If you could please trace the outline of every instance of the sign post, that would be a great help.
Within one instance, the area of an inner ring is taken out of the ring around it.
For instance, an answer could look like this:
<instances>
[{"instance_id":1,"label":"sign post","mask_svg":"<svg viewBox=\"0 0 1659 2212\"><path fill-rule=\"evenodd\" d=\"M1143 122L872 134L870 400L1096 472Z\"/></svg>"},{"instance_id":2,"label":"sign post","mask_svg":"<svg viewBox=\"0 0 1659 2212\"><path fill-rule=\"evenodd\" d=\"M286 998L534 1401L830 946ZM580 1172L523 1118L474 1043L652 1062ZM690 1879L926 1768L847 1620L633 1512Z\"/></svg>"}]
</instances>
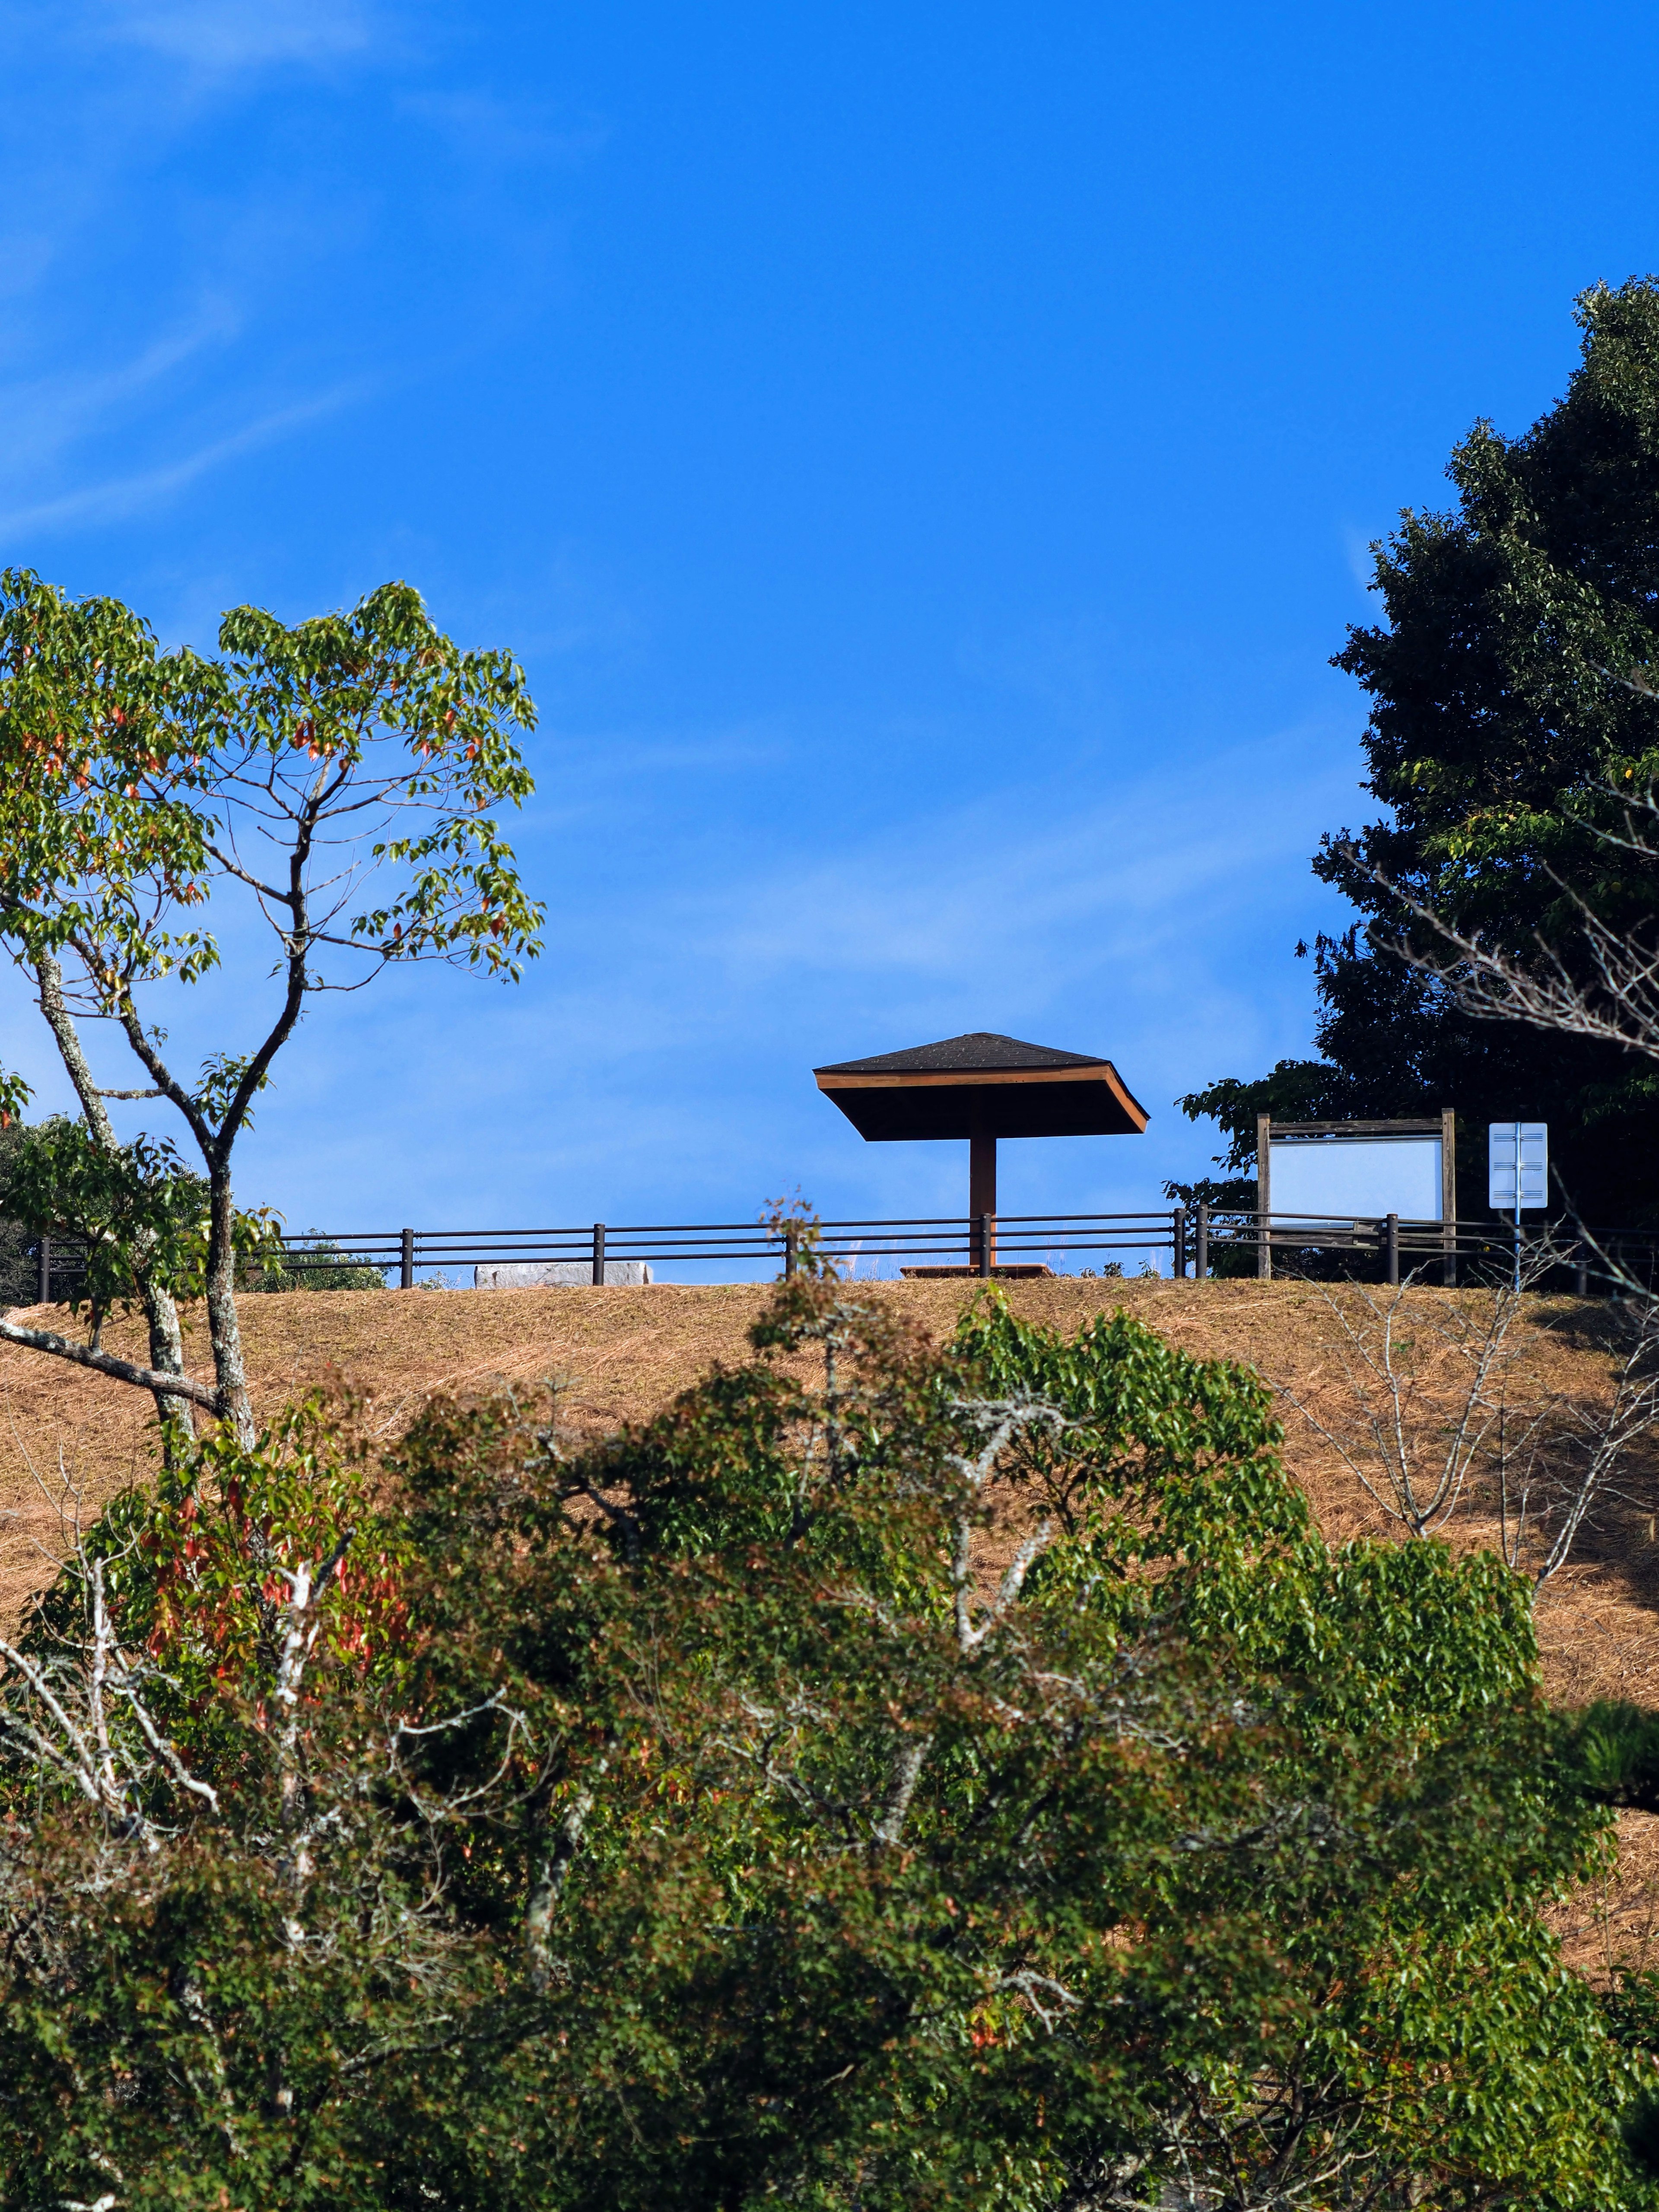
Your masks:
<instances>
[{"instance_id":1,"label":"sign post","mask_svg":"<svg viewBox=\"0 0 1659 2212\"><path fill-rule=\"evenodd\" d=\"M1547 1124L1516 1121L1489 1123L1489 1204L1494 1211L1513 1213L1515 1230L1515 1289L1520 1289L1522 1212L1547 1208L1548 1201Z\"/></svg>"}]
</instances>

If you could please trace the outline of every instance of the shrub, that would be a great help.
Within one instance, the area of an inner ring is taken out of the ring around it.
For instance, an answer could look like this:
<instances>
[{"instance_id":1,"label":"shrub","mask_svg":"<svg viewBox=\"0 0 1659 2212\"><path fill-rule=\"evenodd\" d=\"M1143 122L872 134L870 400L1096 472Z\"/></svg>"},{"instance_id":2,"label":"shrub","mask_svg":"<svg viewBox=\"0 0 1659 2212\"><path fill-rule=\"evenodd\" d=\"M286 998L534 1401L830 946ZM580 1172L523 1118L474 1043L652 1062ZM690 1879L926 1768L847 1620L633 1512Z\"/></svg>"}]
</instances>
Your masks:
<instances>
[{"instance_id":1,"label":"shrub","mask_svg":"<svg viewBox=\"0 0 1659 2212\"><path fill-rule=\"evenodd\" d=\"M349 1410L307 1406L252 1454L218 1439L191 1476L112 1506L8 1656L0 1907L0 2199L153 2206L817 2207L1650 2205L1645 2036L1562 1971L1540 1907L1601 1862L1608 1817L1571 1780L1579 1741L1540 1702L1525 1590L1496 1563L1424 1545L1326 1547L1281 1467L1268 1393L1249 1372L1194 1360L1121 1314L1065 1340L985 1300L938 1352L829 1279L783 1285L743 1367L717 1370L657 1419L597 1449L567 1444L553 1398L435 1405L384 1462L357 1438Z\"/></svg>"}]
</instances>

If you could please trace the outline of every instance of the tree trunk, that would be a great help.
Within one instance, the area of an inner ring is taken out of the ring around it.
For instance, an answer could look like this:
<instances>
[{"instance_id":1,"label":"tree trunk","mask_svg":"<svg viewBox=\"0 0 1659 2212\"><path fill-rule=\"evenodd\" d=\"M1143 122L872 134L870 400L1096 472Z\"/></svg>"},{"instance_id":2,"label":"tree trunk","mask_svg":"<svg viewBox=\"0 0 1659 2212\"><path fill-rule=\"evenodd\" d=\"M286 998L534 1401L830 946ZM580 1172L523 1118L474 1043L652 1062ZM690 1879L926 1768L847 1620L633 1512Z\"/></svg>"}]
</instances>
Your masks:
<instances>
[{"instance_id":1,"label":"tree trunk","mask_svg":"<svg viewBox=\"0 0 1659 2212\"><path fill-rule=\"evenodd\" d=\"M228 1163L220 1158L211 1162L210 1237L206 1280L206 1300L216 1375L225 1418L232 1423L240 1443L251 1449L257 1437L246 1376L234 1286L235 1261L234 1202Z\"/></svg>"},{"instance_id":2,"label":"tree trunk","mask_svg":"<svg viewBox=\"0 0 1659 2212\"><path fill-rule=\"evenodd\" d=\"M148 1280L143 1285L143 1296L149 1331L150 1368L161 1373L183 1376L185 1371L182 1335L176 1302L168 1290ZM193 1404L186 1398L157 1391L155 1401L163 1431L165 1456L169 1466L174 1462L176 1440L192 1449L197 1435Z\"/></svg>"},{"instance_id":3,"label":"tree trunk","mask_svg":"<svg viewBox=\"0 0 1659 2212\"><path fill-rule=\"evenodd\" d=\"M121 1149L101 1094L94 1084L75 1024L63 996L61 966L55 955L43 951L34 961L41 1006L78 1097L88 1132L100 1149L112 1155ZM183 1376L185 1372L181 1333L176 1303L169 1289L149 1277L140 1264L140 1288L149 1328L149 1366L155 1372ZM194 1410L189 1399L157 1390L154 1395L164 1437L164 1452L171 1462L176 1437L193 1443L196 1433Z\"/></svg>"}]
</instances>

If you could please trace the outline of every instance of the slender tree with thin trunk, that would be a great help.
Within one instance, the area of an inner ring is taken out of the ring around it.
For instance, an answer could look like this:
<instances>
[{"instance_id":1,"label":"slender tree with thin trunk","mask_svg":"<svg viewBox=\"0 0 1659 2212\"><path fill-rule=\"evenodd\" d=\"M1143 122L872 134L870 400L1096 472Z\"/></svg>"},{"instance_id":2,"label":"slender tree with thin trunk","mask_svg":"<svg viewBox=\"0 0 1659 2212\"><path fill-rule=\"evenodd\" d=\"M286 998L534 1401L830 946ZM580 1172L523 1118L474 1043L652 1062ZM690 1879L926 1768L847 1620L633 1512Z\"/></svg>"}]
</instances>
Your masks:
<instances>
[{"instance_id":1,"label":"slender tree with thin trunk","mask_svg":"<svg viewBox=\"0 0 1659 2212\"><path fill-rule=\"evenodd\" d=\"M436 629L412 587L386 584L350 611L289 625L252 606L224 616L216 656L162 650L142 618L114 599L70 600L31 572L0 574L0 937L29 981L82 1109L85 1143L112 1165L127 1158L107 1112L109 1099L161 1099L175 1110L198 1160L203 1220L188 1285L204 1295L215 1371L210 1388L186 1376L178 1312L178 1244L134 1209L120 1255L149 1327L148 1367L47 1330L0 1320L0 1336L153 1391L164 1421L177 1429L195 1408L228 1422L246 1443L254 1433L234 1291L243 1223L234 1198L236 1139L312 994L362 988L392 963L438 960L513 981L538 950L542 909L527 897L491 810L521 804L534 787L516 739L536 722L522 672L507 652L461 650ZM269 1010L191 1074L173 1063L150 1003L159 987L191 986L221 963L212 921L234 901L252 906L275 939ZM100 1077L83 1039L88 1023L117 1036L132 1070L125 1084ZM0 1111L18 1112L27 1089L16 1076L0 1079Z\"/></svg>"}]
</instances>

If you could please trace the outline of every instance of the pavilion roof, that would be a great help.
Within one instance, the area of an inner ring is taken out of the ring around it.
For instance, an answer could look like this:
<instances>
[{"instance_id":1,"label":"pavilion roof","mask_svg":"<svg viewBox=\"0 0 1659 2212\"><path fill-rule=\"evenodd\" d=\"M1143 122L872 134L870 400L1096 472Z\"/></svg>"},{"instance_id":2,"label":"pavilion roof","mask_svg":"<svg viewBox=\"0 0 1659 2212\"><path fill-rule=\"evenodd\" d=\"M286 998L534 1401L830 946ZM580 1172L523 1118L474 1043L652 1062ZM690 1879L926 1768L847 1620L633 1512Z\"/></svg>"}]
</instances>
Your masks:
<instances>
[{"instance_id":1,"label":"pavilion roof","mask_svg":"<svg viewBox=\"0 0 1659 2212\"><path fill-rule=\"evenodd\" d=\"M817 1084L869 1141L885 1141L969 1137L1140 1133L1149 1118L1107 1059L1045 1047L994 1033L974 1032L903 1050L823 1066L814 1071Z\"/></svg>"}]
</instances>

